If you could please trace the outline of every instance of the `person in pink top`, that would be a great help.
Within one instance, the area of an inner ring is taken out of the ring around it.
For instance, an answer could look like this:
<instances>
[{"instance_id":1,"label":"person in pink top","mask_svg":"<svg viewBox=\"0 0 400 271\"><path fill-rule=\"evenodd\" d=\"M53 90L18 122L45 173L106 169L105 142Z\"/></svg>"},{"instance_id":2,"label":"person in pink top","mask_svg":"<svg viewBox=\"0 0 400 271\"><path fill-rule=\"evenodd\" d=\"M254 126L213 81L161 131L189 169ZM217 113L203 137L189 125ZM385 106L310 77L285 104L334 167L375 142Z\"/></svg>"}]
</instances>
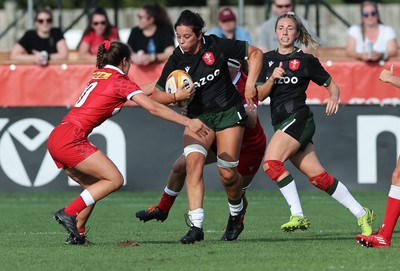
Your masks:
<instances>
[{"instance_id":1,"label":"person in pink top","mask_svg":"<svg viewBox=\"0 0 400 271\"><path fill-rule=\"evenodd\" d=\"M88 25L79 44L78 49L80 58L95 61L97 53L98 46L105 40L115 41L120 39L117 28L111 25L106 12L104 8L100 7L96 7L93 11L89 17Z\"/></svg>"},{"instance_id":2,"label":"person in pink top","mask_svg":"<svg viewBox=\"0 0 400 271\"><path fill-rule=\"evenodd\" d=\"M48 139L48 150L58 168L63 168L67 175L83 188L83 192L64 208L60 209L54 214L54 218L63 226L69 235L66 244L82 244L86 243L85 230L85 225L93 209L95 203L117 190L123 185L124 181L122 174L111 160L100 150L88 141L88 137L94 128L101 125L105 121L119 112L126 101L132 100L155 116L186 126L189 130L201 137L207 136L209 129L198 119L191 119L151 99L133 82L127 76L131 63L131 50L128 45L118 41L111 42L106 40L99 47L97 57L96 67L82 94L74 106L51 133ZM165 100L171 103L177 100L189 99L193 92L193 86L186 92L183 85L175 94L163 93Z\"/></svg>"}]
</instances>

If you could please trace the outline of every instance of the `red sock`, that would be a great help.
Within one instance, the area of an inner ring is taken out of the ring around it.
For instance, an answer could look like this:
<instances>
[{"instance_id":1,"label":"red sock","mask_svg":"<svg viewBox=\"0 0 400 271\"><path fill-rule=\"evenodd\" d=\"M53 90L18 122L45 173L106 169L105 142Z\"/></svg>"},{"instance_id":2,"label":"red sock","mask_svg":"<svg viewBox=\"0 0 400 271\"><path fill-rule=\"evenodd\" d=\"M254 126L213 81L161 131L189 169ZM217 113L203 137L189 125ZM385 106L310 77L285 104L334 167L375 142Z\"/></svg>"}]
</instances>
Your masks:
<instances>
[{"instance_id":1,"label":"red sock","mask_svg":"<svg viewBox=\"0 0 400 271\"><path fill-rule=\"evenodd\" d=\"M164 192L160 201L158 205L158 207L161 211L168 212L171 208L177 196L172 196Z\"/></svg>"},{"instance_id":2,"label":"red sock","mask_svg":"<svg viewBox=\"0 0 400 271\"><path fill-rule=\"evenodd\" d=\"M388 197L386 209L383 226L381 231L380 233L384 236L386 240L391 241L393 232L400 214L400 200L389 197Z\"/></svg>"},{"instance_id":3,"label":"red sock","mask_svg":"<svg viewBox=\"0 0 400 271\"><path fill-rule=\"evenodd\" d=\"M76 217L83 209L87 207L87 206L82 197L80 196L78 196L75 200L70 203L66 208L65 206L65 213L69 215L74 216Z\"/></svg>"},{"instance_id":4,"label":"red sock","mask_svg":"<svg viewBox=\"0 0 400 271\"><path fill-rule=\"evenodd\" d=\"M78 231L81 236L84 236L85 234L85 228L79 228Z\"/></svg>"}]
</instances>

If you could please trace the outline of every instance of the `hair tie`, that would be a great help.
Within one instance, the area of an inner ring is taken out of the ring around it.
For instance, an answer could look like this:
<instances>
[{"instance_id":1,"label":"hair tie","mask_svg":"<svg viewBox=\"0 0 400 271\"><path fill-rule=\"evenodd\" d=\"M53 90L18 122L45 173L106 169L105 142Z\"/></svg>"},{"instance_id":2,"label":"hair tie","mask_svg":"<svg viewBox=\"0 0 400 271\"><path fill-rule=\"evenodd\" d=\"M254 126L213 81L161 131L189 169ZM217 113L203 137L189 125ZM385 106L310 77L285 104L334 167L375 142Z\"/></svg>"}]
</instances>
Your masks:
<instances>
[{"instance_id":1,"label":"hair tie","mask_svg":"<svg viewBox=\"0 0 400 271\"><path fill-rule=\"evenodd\" d=\"M103 43L106 50L107 51L110 49L111 43L109 40L104 40Z\"/></svg>"}]
</instances>

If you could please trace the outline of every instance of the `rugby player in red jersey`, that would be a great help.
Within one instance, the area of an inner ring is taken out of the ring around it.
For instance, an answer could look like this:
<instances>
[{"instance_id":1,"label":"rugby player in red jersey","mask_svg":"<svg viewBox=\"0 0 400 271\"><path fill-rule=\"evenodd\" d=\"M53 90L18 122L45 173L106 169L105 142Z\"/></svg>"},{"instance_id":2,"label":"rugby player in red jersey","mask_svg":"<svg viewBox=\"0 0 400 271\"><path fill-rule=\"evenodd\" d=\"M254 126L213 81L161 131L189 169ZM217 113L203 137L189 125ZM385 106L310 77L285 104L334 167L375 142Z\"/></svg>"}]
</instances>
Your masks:
<instances>
[{"instance_id":1,"label":"rugby player in red jersey","mask_svg":"<svg viewBox=\"0 0 400 271\"><path fill-rule=\"evenodd\" d=\"M48 140L48 149L57 166L64 169L68 176L78 183L84 190L80 195L65 207L55 213L54 217L66 230L69 235L67 244L83 244L87 241L84 235L86 222L96 202L122 187L124 181L121 173L112 161L101 151L87 140L92 130L117 113L127 100L132 100L155 116L184 125L194 134L201 138L207 135L209 129L198 119L192 119L177 113L171 109L150 99L136 84L129 79L127 75L129 71L131 50L128 45L120 42L104 41L99 47L97 58L96 69L82 94L74 106L61 122L51 133ZM170 103L175 101L175 95L164 93L164 99L170 99ZM178 99L186 99L191 97L191 92L181 91L182 95L188 95Z\"/></svg>"}]
</instances>

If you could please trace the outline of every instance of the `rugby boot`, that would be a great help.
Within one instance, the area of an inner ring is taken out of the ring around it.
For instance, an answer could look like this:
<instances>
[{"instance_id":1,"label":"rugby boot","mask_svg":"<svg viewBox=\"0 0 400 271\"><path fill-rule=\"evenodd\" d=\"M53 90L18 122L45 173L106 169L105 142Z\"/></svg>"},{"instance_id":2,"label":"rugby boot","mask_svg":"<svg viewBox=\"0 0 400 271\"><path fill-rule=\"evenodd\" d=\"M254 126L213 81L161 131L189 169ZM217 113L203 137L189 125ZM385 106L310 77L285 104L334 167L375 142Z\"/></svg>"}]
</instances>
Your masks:
<instances>
[{"instance_id":1,"label":"rugby boot","mask_svg":"<svg viewBox=\"0 0 400 271\"><path fill-rule=\"evenodd\" d=\"M221 236L221 240L227 241L231 241L236 240L244 228L244 217L245 209L242 209L237 216L233 216L230 214L229 216L227 225L224 233L222 237Z\"/></svg>"},{"instance_id":2,"label":"rugby boot","mask_svg":"<svg viewBox=\"0 0 400 271\"><path fill-rule=\"evenodd\" d=\"M75 239L80 241L81 237L78 230L76 225L77 223L76 218L65 213L65 208L58 210L54 215L55 220L64 227L68 234L72 235Z\"/></svg>"},{"instance_id":3,"label":"rugby boot","mask_svg":"<svg viewBox=\"0 0 400 271\"><path fill-rule=\"evenodd\" d=\"M364 207L366 214L362 217L358 219L358 225L360 226L361 230L361 235L368 236L372 234L372 229L371 225L373 221L374 221L376 216L373 210Z\"/></svg>"},{"instance_id":4,"label":"rugby boot","mask_svg":"<svg viewBox=\"0 0 400 271\"><path fill-rule=\"evenodd\" d=\"M166 220L168 216L168 212L165 212L159 209L158 206L154 206L154 205L144 210L139 211L136 213L136 217L140 219L140 221L144 221L145 222L156 219L157 221L161 221L162 222Z\"/></svg>"},{"instance_id":5,"label":"rugby boot","mask_svg":"<svg viewBox=\"0 0 400 271\"><path fill-rule=\"evenodd\" d=\"M204 233L202 228L194 227L196 226L191 226L189 230L186 235L185 235L180 239L181 243L186 244L192 244L196 242L196 241L200 241L204 240Z\"/></svg>"},{"instance_id":6,"label":"rugby boot","mask_svg":"<svg viewBox=\"0 0 400 271\"><path fill-rule=\"evenodd\" d=\"M292 232L299 229L302 230L307 230L310 226L310 222L309 222L307 217L303 216L290 216L290 221L286 223L281 226L281 230L285 232Z\"/></svg>"},{"instance_id":7,"label":"rugby boot","mask_svg":"<svg viewBox=\"0 0 400 271\"><path fill-rule=\"evenodd\" d=\"M391 244L391 241L386 239L383 235L381 235L379 231L372 234L373 235L366 236L361 234L357 234L356 237L357 242L363 246L368 247L385 248L389 248Z\"/></svg>"}]
</instances>

